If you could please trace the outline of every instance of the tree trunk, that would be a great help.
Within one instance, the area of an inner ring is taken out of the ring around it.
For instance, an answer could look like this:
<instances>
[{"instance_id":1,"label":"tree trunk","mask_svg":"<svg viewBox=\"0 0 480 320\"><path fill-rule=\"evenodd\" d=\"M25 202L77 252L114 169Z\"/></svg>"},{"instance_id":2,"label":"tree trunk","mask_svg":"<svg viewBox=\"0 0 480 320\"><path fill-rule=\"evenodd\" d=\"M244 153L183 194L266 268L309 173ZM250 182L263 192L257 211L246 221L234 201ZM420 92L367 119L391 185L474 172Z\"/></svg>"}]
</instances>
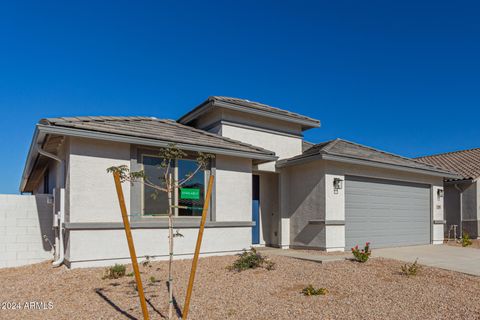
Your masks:
<instances>
[{"instance_id":1,"label":"tree trunk","mask_svg":"<svg viewBox=\"0 0 480 320\"><path fill-rule=\"evenodd\" d=\"M168 187L168 205L169 203L168 212L168 217L169 239L169 265L168 274L169 304L169 319L172 319L173 315L173 280L172 275L173 253L173 219L172 200L173 184L171 172L168 177L167 183Z\"/></svg>"}]
</instances>

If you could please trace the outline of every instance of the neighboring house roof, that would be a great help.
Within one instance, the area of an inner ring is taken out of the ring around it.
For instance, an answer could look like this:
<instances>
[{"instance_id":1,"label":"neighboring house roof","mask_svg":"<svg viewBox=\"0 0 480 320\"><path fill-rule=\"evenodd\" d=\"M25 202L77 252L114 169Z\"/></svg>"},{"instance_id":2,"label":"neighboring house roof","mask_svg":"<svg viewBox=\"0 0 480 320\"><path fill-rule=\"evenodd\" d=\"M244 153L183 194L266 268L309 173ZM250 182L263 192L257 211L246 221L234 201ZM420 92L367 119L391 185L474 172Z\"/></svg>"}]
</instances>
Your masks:
<instances>
[{"instance_id":1,"label":"neighboring house roof","mask_svg":"<svg viewBox=\"0 0 480 320\"><path fill-rule=\"evenodd\" d=\"M217 107L225 108L254 114L291 122L294 122L302 125L302 130L318 127L320 126L320 121L300 114L277 108L264 104L243 99L230 97L218 96L210 96L207 100L177 120L181 123L187 124L194 120L201 115L211 110L212 108Z\"/></svg>"},{"instance_id":2,"label":"neighboring house roof","mask_svg":"<svg viewBox=\"0 0 480 320\"><path fill-rule=\"evenodd\" d=\"M434 175L448 177L459 177L454 173L445 169L439 168L433 165L426 164L412 159L389 153L363 145L341 139L336 139L314 145L307 150L303 154L287 159L281 160L277 162L277 167L283 167L297 164L312 160L320 159L368 165L374 165L378 167L393 168L402 168L408 171L418 171L427 172Z\"/></svg>"},{"instance_id":3,"label":"neighboring house roof","mask_svg":"<svg viewBox=\"0 0 480 320\"><path fill-rule=\"evenodd\" d=\"M474 149L464 150L433 155L416 158L418 161L441 167L459 174L465 179L476 179L480 177L480 148L476 148Z\"/></svg>"},{"instance_id":4,"label":"neighboring house roof","mask_svg":"<svg viewBox=\"0 0 480 320\"><path fill-rule=\"evenodd\" d=\"M121 142L158 147L165 147L171 143L175 143L179 148L189 151L199 151L209 153L235 156L253 159L259 162L272 161L277 159L274 152L255 146L211 133L180 124L172 120L163 120L151 117L96 117L70 117L41 119L37 126L27 159L22 179L20 190L25 193L25 187L34 167L38 165L39 152L37 147L41 145L51 148L47 152L55 152L55 146L49 146L52 137L73 136Z\"/></svg>"}]
</instances>

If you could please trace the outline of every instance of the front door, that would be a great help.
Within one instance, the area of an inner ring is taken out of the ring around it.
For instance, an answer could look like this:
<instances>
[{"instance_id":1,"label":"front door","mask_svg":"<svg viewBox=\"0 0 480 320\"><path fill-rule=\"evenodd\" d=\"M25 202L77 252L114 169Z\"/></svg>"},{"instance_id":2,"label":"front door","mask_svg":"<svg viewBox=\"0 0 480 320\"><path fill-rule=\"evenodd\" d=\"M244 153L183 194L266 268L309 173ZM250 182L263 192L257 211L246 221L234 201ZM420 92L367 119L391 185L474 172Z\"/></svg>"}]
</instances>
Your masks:
<instances>
[{"instance_id":1,"label":"front door","mask_svg":"<svg viewBox=\"0 0 480 320\"><path fill-rule=\"evenodd\" d=\"M256 224L252 228L252 244L259 244L260 240L260 235L259 233L260 229L259 222L260 198L260 179L259 175L253 175L252 178L252 221Z\"/></svg>"}]
</instances>

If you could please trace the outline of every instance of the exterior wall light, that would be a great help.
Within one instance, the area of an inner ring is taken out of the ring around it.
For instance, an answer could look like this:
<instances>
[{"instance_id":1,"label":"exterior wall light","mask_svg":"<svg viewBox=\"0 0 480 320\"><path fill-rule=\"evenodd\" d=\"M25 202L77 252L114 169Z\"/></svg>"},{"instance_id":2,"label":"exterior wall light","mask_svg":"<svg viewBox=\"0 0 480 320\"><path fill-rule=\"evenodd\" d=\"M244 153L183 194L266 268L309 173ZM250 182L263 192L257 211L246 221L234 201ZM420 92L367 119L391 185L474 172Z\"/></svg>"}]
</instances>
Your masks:
<instances>
[{"instance_id":1,"label":"exterior wall light","mask_svg":"<svg viewBox=\"0 0 480 320\"><path fill-rule=\"evenodd\" d=\"M334 189L335 191L339 190L343 188L343 180L339 178L334 178L333 183Z\"/></svg>"},{"instance_id":2,"label":"exterior wall light","mask_svg":"<svg viewBox=\"0 0 480 320\"><path fill-rule=\"evenodd\" d=\"M444 196L444 190L442 189L437 189L437 195L438 199L445 197Z\"/></svg>"}]
</instances>

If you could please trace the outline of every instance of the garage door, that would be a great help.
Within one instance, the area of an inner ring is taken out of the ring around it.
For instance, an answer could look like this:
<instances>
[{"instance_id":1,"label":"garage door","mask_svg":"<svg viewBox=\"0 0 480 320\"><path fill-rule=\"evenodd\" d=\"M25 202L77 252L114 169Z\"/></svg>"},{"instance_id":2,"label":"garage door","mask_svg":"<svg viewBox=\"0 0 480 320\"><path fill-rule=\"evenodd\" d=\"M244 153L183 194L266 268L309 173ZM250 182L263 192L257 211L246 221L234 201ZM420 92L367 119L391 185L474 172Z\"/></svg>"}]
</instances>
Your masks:
<instances>
[{"instance_id":1,"label":"garage door","mask_svg":"<svg viewBox=\"0 0 480 320\"><path fill-rule=\"evenodd\" d=\"M367 241L372 243L372 247L382 247L426 244L430 244L431 232L430 187L426 185L406 183L387 180L353 177L346 177L345 186L345 232L347 249L357 245L362 245Z\"/></svg>"}]
</instances>

